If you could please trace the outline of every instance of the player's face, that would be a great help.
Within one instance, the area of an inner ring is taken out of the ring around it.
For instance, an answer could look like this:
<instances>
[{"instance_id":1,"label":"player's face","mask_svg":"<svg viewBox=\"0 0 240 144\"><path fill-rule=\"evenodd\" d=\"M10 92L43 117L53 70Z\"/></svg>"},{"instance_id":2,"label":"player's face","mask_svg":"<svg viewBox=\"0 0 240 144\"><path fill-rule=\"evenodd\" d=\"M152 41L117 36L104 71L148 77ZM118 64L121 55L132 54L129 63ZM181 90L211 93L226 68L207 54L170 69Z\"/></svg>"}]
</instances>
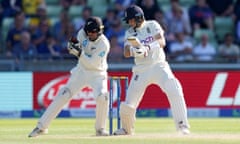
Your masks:
<instances>
[{"instance_id":1,"label":"player's face","mask_svg":"<svg viewBox=\"0 0 240 144\"><path fill-rule=\"evenodd\" d=\"M95 41L98 37L98 33L96 32L87 32L88 37L90 41Z\"/></svg>"},{"instance_id":2,"label":"player's face","mask_svg":"<svg viewBox=\"0 0 240 144\"><path fill-rule=\"evenodd\" d=\"M136 27L136 22L134 18L128 20L128 24L132 27Z\"/></svg>"}]
</instances>

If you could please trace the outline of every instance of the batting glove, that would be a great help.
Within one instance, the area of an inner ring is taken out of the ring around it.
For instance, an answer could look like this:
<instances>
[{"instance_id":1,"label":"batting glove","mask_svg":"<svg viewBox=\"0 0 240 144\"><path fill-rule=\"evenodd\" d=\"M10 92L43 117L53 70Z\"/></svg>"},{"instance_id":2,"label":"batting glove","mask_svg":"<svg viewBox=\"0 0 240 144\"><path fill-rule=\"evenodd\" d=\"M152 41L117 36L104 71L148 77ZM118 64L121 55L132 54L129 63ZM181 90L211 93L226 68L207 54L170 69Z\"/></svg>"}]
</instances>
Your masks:
<instances>
[{"instance_id":1,"label":"batting glove","mask_svg":"<svg viewBox=\"0 0 240 144\"><path fill-rule=\"evenodd\" d=\"M143 45L139 47L130 47L130 52L133 57L136 57L143 58L148 56L149 48L148 46L143 46Z\"/></svg>"}]
</instances>

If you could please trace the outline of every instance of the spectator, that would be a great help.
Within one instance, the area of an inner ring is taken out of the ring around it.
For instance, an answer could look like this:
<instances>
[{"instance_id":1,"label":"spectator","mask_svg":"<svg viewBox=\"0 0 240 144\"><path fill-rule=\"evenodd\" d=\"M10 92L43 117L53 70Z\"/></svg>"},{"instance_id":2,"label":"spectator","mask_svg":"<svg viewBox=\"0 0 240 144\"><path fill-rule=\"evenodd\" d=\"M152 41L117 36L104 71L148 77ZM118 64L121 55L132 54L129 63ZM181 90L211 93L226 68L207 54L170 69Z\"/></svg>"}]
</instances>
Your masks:
<instances>
[{"instance_id":1,"label":"spectator","mask_svg":"<svg viewBox=\"0 0 240 144\"><path fill-rule=\"evenodd\" d=\"M35 38L37 33L39 33L40 22L41 23L43 21L47 21L49 26L51 26L51 22L49 18L48 17L46 7L44 5L40 5L39 7L38 5L37 11L35 15L29 18L28 28L31 35L33 41Z\"/></svg>"},{"instance_id":2,"label":"spectator","mask_svg":"<svg viewBox=\"0 0 240 144\"><path fill-rule=\"evenodd\" d=\"M118 39L119 38L115 35L112 35L110 38L110 52L108 57L109 61L114 62L122 62L123 58L123 48L120 44L119 46Z\"/></svg>"},{"instance_id":3,"label":"spectator","mask_svg":"<svg viewBox=\"0 0 240 144\"><path fill-rule=\"evenodd\" d=\"M205 34L204 33L201 37L201 40L199 44L195 47L194 47L193 51L193 55L194 55L196 61L205 62L210 62L214 60L216 54L216 50L214 46L209 43L208 36Z\"/></svg>"},{"instance_id":4,"label":"spectator","mask_svg":"<svg viewBox=\"0 0 240 144\"><path fill-rule=\"evenodd\" d=\"M206 0L206 1L210 8L214 13L215 16L231 16L233 15L234 5L234 1L232 0Z\"/></svg>"},{"instance_id":5,"label":"spectator","mask_svg":"<svg viewBox=\"0 0 240 144\"><path fill-rule=\"evenodd\" d=\"M104 18L103 18L104 32L105 33L109 28L112 22L113 23L114 22L117 16L117 11L114 9L109 7L106 12L106 14Z\"/></svg>"},{"instance_id":6,"label":"spectator","mask_svg":"<svg viewBox=\"0 0 240 144\"><path fill-rule=\"evenodd\" d=\"M60 42L61 50L61 54L63 54L69 56L69 52L67 48L67 43L69 42L69 38L70 38L75 35L76 35L76 31L74 25L72 23L68 23L65 33L65 35L64 39Z\"/></svg>"},{"instance_id":7,"label":"spectator","mask_svg":"<svg viewBox=\"0 0 240 144\"><path fill-rule=\"evenodd\" d=\"M72 0L72 5L77 5L86 6L87 4L87 0Z\"/></svg>"},{"instance_id":8,"label":"spectator","mask_svg":"<svg viewBox=\"0 0 240 144\"><path fill-rule=\"evenodd\" d=\"M111 27L104 33L106 33L106 37L110 39L113 35L116 36L117 36L117 40L119 45L122 47L124 46L124 38L125 30L122 25L121 20L119 17L116 17L115 21L112 23L111 22Z\"/></svg>"},{"instance_id":9,"label":"spectator","mask_svg":"<svg viewBox=\"0 0 240 144\"><path fill-rule=\"evenodd\" d=\"M19 44L15 45L13 48L13 55L15 59L15 70L20 70L22 67L22 60L34 60L34 62L37 58L37 53L36 48L31 42L31 37L29 32L25 31L23 33L22 31L20 38L21 36L20 40L21 39Z\"/></svg>"},{"instance_id":10,"label":"spectator","mask_svg":"<svg viewBox=\"0 0 240 144\"><path fill-rule=\"evenodd\" d=\"M61 5L64 10L69 10L70 7L72 3L72 0L60 0L59 4L60 2L60 7Z\"/></svg>"},{"instance_id":11,"label":"spectator","mask_svg":"<svg viewBox=\"0 0 240 144\"><path fill-rule=\"evenodd\" d=\"M237 62L237 61L240 56L240 51L239 47L235 44L233 43L234 39L234 37L229 33L227 33L224 38L224 43L219 46L219 56L225 60L225 61L230 62Z\"/></svg>"},{"instance_id":12,"label":"spectator","mask_svg":"<svg viewBox=\"0 0 240 144\"><path fill-rule=\"evenodd\" d=\"M6 42L7 51L6 55L8 56L12 56L12 52L13 48L15 45L20 43L20 40L21 34L23 31L27 31L27 29L26 29L24 24L25 20L25 14L23 12L20 12L16 13L16 14L14 18L14 25L11 27L10 28L7 35Z\"/></svg>"},{"instance_id":13,"label":"spectator","mask_svg":"<svg viewBox=\"0 0 240 144\"><path fill-rule=\"evenodd\" d=\"M14 46L13 50L13 54L16 59L16 61L19 61L21 59L35 59L36 61L37 55L37 51L35 45L34 46L31 42L31 37L29 32L25 31L21 33L20 43Z\"/></svg>"},{"instance_id":14,"label":"spectator","mask_svg":"<svg viewBox=\"0 0 240 144\"><path fill-rule=\"evenodd\" d=\"M144 15L146 20L153 20L154 18L155 13L158 11L159 11L160 8L159 7L157 0L138 0L137 3L137 5L141 7L144 13Z\"/></svg>"},{"instance_id":15,"label":"spectator","mask_svg":"<svg viewBox=\"0 0 240 144\"><path fill-rule=\"evenodd\" d=\"M186 8L180 6L179 0L170 0L170 9L168 9L165 13L166 20L167 19L173 19L171 18L175 15L174 14L177 10L178 8L179 10L179 6L182 10L183 15L182 13L183 16L182 16L184 20L185 21L191 22L190 21L188 12Z\"/></svg>"},{"instance_id":16,"label":"spectator","mask_svg":"<svg viewBox=\"0 0 240 144\"><path fill-rule=\"evenodd\" d=\"M236 26L236 41L239 45L240 43L240 20L238 20Z\"/></svg>"},{"instance_id":17,"label":"spectator","mask_svg":"<svg viewBox=\"0 0 240 144\"><path fill-rule=\"evenodd\" d=\"M35 17L37 15L37 11L39 7L46 7L46 5L45 0L19 0L17 1L22 1L22 8L24 12L26 15L26 16L31 17Z\"/></svg>"},{"instance_id":18,"label":"spectator","mask_svg":"<svg viewBox=\"0 0 240 144\"><path fill-rule=\"evenodd\" d=\"M123 13L124 11L129 5L134 4L135 0L113 0L114 2L114 9L118 10L117 11L118 16L122 17L124 14Z\"/></svg>"},{"instance_id":19,"label":"spectator","mask_svg":"<svg viewBox=\"0 0 240 144\"><path fill-rule=\"evenodd\" d=\"M54 38L59 42L61 42L64 38L65 40L65 35L68 28L68 25L71 24L71 20L68 14L68 11L64 10L62 10L59 16L58 22L57 20L56 22L52 27L52 33Z\"/></svg>"},{"instance_id":20,"label":"spectator","mask_svg":"<svg viewBox=\"0 0 240 144\"><path fill-rule=\"evenodd\" d=\"M234 7L234 14L236 18L234 19L239 20L240 20L240 0L236 0Z\"/></svg>"},{"instance_id":21,"label":"spectator","mask_svg":"<svg viewBox=\"0 0 240 144\"><path fill-rule=\"evenodd\" d=\"M67 42L71 36L75 34L75 32L76 32L72 22L71 21L70 17L69 16L67 11L66 10L62 10L61 14L60 12L60 17L58 21L53 25L52 29L52 33L54 38L59 45L60 47L60 52L62 53L66 53L67 51L66 46L67 48Z\"/></svg>"},{"instance_id":22,"label":"spectator","mask_svg":"<svg viewBox=\"0 0 240 144\"><path fill-rule=\"evenodd\" d=\"M188 17L184 16L184 12L182 8L177 2L177 1L172 0L172 3L170 11L168 11L165 15L167 27L167 29L165 33L166 38L167 42L167 48L166 50L170 49L170 46L172 42L176 41L175 33L182 33L187 36L185 37L190 37L191 33L191 27Z\"/></svg>"},{"instance_id":23,"label":"spectator","mask_svg":"<svg viewBox=\"0 0 240 144\"><path fill-rule=\"evenodd\" d=\"M176 33L181 32L185 34L186 35L190 36L191 34L191 28L190 24L188 20L184 18L183 12L182 8L177 6L177 7L174 8L172 12L172 17L169 18L171 19L167 19L168 33L168 34L172 34L174 35Z\"/></svg>"},{"instance_id":24,"label":"spectator","mask_svg":"<svg viewBox=\"0 0 240 144\"><path fill-rule=\"evenodd\" d=\"M234 9L235 23L235 30L236 28L234 35L235 33L236 39L236 41L239 45L240 43L240 0L237 0L235 4Z\"/></svg>"},{"instance_id":25,"label":"spectator","mask_svg":"<svg viewBox=\"0 0 240 144\"><path fill-rule=\"evenodd\" d=\"M39 27L35 33L32 36L33 43L35 44L37 48L37 53L38 51L39 55L43 56L43 58L51 58L53 56L59 56L59 52L56 50L59 50L55 48L56 44L54 39L53 38L51 33L50 32L49 24L47 19L41 21Z\"/></svg>"},{"instance_id":26,"label":"spectator","mask_svg":"<svg viewBox=\"0 0 240 144\"><path fill-rule=\"evenodd\" d=\"M48 17L46 7L44 5L40 5L37 9L36 14L29 19L29 26L32 27L38 27L41 20L42 20L48 19L48 21L49 24L51 24L50 19L49 20Z\"/></svg>"},{"instance_id":27,"label":"spectator","mask_svg":"<svg viewBox=\"0 0 240 144\"><path fill-rule=\"evenodd\" d=\"M189 61L193 60L192 54L192 50L193 46L192 42L187 40L185 37L185 34L182 32L177 32L179 33L175 33L176 41L171 44L170 47L170 59L176 61L180 62L185 61Z\"/></svg>"},{"instance_id":28,"label":"spectator","mask_svg":"<svg viewBox=\"0 0 240 144\"><path fill-rule=\"evenodd\" d=\"M164 12L160 9L161 10L156 11L154 17L155 20L161 25L164 30L164 31L168 31L167 24L167 22L164 16Z\"/></svg>"},{"instance_id":29,"label":"spectator","mask_svg":"<svg viewBox=\"0 0 240 144\"><path fill-rule=\"evenodd\" d=\"M0 6L0 29L2 26L3 14L3 9L1 4ZM1 33L1 28L0 31Z\"/></svg>"},{"instance_id":30,"label":"spectator","mask_svg":"<svg viewBox=\"0 0 240 144\"><path fill-rule=\"evenodd\" d=\"M190 7L189 12L190 19L191 25L194 31L195 30L200 28L205 29L209 29L213 30L214 28L213 22L214 18L214 14L207 4L206 1L207 0L196 0L196 4Z\"/></svg>"},{"instance_id":31,"label":"spectator","mask_svg":"<svg viewBox=\"0 0 240 144\"><path fill-rule=\"evenodd\" d=\"M91 16L92 16L92 7L87 6L85 7L84 7L81 13L81 16L79 18L75 18L73 21L76 31L77 30L81 29L84 25L86 20Z\"/></svg>"},{"instance_id":32,"label":"spectator","mask_svg":"<svg viewBox=\"0 0 240 144\"><path fill-rule=\"evenodd\" d=\"M2 11L3 17L13 17L18 13L20 12L22 8L21 7L21 1L19 0L1 0L1 6L3 9L3 13Z\"/></svg>"}]
</instances>

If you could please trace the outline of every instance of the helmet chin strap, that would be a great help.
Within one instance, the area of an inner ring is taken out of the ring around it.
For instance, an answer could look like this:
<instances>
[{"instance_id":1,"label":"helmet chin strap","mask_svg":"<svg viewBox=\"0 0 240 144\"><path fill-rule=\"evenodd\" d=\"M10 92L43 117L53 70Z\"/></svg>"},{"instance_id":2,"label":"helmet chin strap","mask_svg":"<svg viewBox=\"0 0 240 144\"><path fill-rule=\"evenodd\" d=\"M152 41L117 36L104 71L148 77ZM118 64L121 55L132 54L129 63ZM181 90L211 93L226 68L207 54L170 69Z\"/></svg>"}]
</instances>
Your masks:
<instances>
[{"instance_id":1,"label":"helmet chin strap","mask_svg":"<svg viewBox=\"0 0 240 144\"><path fill-rule=\"evenodd\" d=\"M94 39L90 39L89 35L88 38L88 39L93 42L97 40L99 38L97 37Z\"/></svg>"},{"instance_id":2,"label":"helmet chin strap","mask_svg":"<svg viewBox=\"0 0 240 144\"><path fill-rule=\"evenodd\" d=\"M100 32L97 33L97 37L94 39L90 39L90 37L87 32L85 33L88 39L88 40L93 42L97 40L99 37L99 35L100 37L102 33Z\"/></svg>"},{"instance_id":3,"label":"helmet chin strap","mask_svg":"<svg viewBox=\"0 0 240 144\"><path fill-rule=\"evenodd\" d=\"M93 42L97 40L98 40L98 39L101 34L102 33L98 33L97 37L93 40L91 39L90 38L87 34L87 36L89 40Z\"/></svg>"},{"instance_id":4,"label":"helmet chin strap","mask_svg":"<svg viewBox=\"0 0 240 144\"><path fill-rule=\"evenodd\" d=\"M143 21L142 19L140 20L141 19L135 19L136 23L136 24L133 29L134 29L135 33L136 32L136 28L140 27Z\"/></svg>"}]
</instances>

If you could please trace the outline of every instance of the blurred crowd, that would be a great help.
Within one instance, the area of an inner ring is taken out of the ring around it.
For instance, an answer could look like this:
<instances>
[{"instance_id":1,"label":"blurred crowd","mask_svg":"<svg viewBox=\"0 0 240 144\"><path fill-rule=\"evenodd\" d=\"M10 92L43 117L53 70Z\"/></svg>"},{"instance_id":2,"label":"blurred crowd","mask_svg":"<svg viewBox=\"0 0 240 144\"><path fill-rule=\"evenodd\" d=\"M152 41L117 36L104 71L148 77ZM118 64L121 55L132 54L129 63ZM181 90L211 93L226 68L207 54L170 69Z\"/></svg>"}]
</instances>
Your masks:
<instances>
[{"instance_id":1,"label":"blurred crowd","mask_svg":"<svg viewBox=\"0 0 240 144\"><path fill-rule=\"evenodd\" d=\"M240 61L240 0L96 0L96 4L100 1L104 1L107 8L101 16L105 28L104 33L110 41L111 47L109 58L110 62L120 63L124 61L123 52L124 35L127 25L122 20L125 8L132 4L136 4L142 8L144 12L146 20L156 20L162 26L165 31L165 35L167 42L165 49L168 61L181 62L228 62L235 63ZM96 6L90 5L90 0L59 0L55 5L61 6L61 9L55 18L50 16L50 5L44 0L1 0L0 14L1 38L0 52L1 58L13 58L17 61L22 60L30 60L49 59L53 60L61 58L72 58L67 51L67 43L69 38L75 35L84 24L86 19L94 13ZM72 17L69 13L70 9L75 6L80 7L76 16ZM4 21L11 18L11 23L4 27Z\"/></svg>"}]
</instances>

